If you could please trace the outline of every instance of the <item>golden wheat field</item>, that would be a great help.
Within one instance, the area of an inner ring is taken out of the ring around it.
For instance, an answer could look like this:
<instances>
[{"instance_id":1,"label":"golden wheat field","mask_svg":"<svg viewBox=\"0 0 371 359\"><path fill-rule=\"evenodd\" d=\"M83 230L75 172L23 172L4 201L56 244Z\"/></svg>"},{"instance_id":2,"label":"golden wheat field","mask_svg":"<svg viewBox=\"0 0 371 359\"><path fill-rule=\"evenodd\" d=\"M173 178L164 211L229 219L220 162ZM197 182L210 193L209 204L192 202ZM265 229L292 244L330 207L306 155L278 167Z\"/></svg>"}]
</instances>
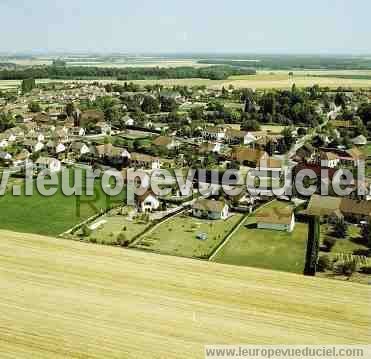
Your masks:
<instances>
[{"instance_id":1,"label":"golden wheat field","mask_svg":"<svg viewBox=\"0 0 371 359\"><path fill-rule=\"evenodd\" d=\"M202 358L205 344L273 344L296 343L305 344L370 343L370 290L367 286L263 270L237 267L131 251L123 249L0 231L0 346L1 358Z\"/></svg>"}]
</instances>

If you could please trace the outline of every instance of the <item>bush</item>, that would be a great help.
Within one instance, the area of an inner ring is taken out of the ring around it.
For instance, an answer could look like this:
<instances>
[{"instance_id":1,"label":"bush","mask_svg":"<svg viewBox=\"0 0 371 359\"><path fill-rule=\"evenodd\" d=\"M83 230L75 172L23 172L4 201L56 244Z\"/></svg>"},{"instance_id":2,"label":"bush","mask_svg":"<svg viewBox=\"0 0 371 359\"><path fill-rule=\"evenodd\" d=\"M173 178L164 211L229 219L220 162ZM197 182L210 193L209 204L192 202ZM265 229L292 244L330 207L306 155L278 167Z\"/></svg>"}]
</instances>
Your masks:
<instances>
[{"instance_id":1,"label":"bush","mask_svg":"<svg viewBox=\"0 0 371 359\"><path fill-rule=\"evenodd\" d=\"M371 266L363 266L362 268L361 266L360 272L362 272L362 273L370 275L371 273Z\"/></svg>"},{"instance_id":2,"label":"bush","mask_svg":"<svg viewBox=\"0 0 371 359\"><path fill-rule=\"evenodd\" d=\"M337 274L341 275L352 276L353 273L357 271L357 269L358 265L356 260L352 259L352 260L343 261L335 264L334 268L334 272Z\"/></svg>"},{"instance_id":3,"label":"bush","mask_svg":"<svg viewBox=\"0 0 371 359\"><path fill-rule=\"evenodd\" d=\"M83 237L89 237L91 235L92 231L86 224L82 226L81 231Z\"/></svg>"},{"instance_id":4,"label":"bush","mask_svg":"<svg viewBox=\"0 0 371 359\"><path fill-rule=\"evenodd\" d=\"M329 236L324 239L323 244L325 246L327 251L330 252L336 243L336 239L332 237Z\"/></svg>"},{"instance_id":5,"label":"bush","mask_svg":"<svg viewBox=\"0 0 371 359\"><path fill-rule=\"evenodd\" d=\"M323 255L319 257L317 265L317 270L320 272L324 272L327 270L331 270L333 266L333 265L328 255Z\"/></svg>"},{"instance_id":6,"label":"bush","mask_svg":"<svg viewBox=\"0 0 371 359\"><path fill-rule=\"evenodd\" d=\"M117 244L123 247L129 247L127 246L131 243L130 242L127 238L125 234L126 233L121 232L117 237Z\"/></svg>"},{"instance_id":7,"label":"bush","mask_svg":"<svg viewBox=\"0 0 371 359\"><path fill-rule=\"evenodd\" d=\"M341 238L345 238L347 234L348 226L343 219L337 219L333 226L333 231L336 237Z\"/></svg>"}]
</instances>

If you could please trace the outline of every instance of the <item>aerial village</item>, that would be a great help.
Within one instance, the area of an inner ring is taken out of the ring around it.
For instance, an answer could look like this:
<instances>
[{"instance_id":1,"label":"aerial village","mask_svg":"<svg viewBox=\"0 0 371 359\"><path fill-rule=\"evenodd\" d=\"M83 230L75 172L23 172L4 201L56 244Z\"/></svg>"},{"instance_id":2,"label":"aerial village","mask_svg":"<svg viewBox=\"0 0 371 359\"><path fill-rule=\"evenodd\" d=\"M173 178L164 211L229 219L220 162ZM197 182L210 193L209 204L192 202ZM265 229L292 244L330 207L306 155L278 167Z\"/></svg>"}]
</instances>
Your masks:
<instances>
[{"instance_id":1,"label":"aerial village","mask_svg":"<svg viewBox=\"0 0 371 359\"><path fill-rule=\"evenodd\" d=\"M334 89L314 87L299 89L293 83L292 90L256 91L250 89L218 88L151 85L141 86L133 83L53 82L35 85L34 81L25 80L18 92L0 92L0 172L8 171L12 176L7 191L15 184L22 183L25 171L31 166L34 177L41 169L56 173L89 168L120 171L125 180L128 168L161 177L163 169L172 174L174 170L205 169L208 174L205 183L197 183L198 187L222 184L222 175L227 169L239 171L245 182L248 177L259 192L253 194L245 187L237 197L211 191L202 194L194 187L185 195L180 192L172 175L164 177L172 190L165 196L158 196L151 189L135 197L135 205L128 206L122 198L100 208L55 234L69 239L108 245L114 245L163 254L206 260L229 264L253 266L290 272L303 273L308 254L308 217L315 216L320 219L319 245L316 266L316 275L365 282L371 267L370 261L371 199L370 193L371 169L370 118L371 94L368 90ZM325 197L320 191L320 187L308 198L295 191L290 195L273 196L271 190L282 185L284 175L289 169L295 177L303 169L313 170L318 177L311 182L321 183L321 172L327 170L330 186ZM338 196L332 187L337 169L347 169L356 176L353 182L346 185L352 191L346 196ZM265 178L255 179L259 171L265 171ZM360 182L358 173L362 167L366 171ZM43 221L52 222L54 218L46 216ZM210 179L212 173L217 174L216 181ZM361 195L357 191L361 186L364 190Z\"/></svg>"}]
</instances>

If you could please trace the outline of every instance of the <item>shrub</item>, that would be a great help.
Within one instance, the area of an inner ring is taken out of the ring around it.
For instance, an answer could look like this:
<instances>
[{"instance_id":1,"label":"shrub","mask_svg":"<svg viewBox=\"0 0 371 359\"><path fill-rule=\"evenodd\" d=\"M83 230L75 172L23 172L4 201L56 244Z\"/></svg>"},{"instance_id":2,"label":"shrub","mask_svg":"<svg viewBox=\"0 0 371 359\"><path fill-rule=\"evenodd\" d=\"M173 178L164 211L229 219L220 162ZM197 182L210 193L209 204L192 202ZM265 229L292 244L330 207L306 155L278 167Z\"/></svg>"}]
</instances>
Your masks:
<instances>
[{"instance_id":1,"label":"shrub","mask_svg":"<svg viewBox=\"0 0 371 359\"><path fill-rule=\"evenodd\" d=\"M328 236L324 239L323 243L326 248L327 251L330 252L334 246L336 242L336 239L332 237Z\"/></svg>"},{"instance_id":2,"label":"shrub","mask_svg":"<svg viewBox=\"0 0 371 359\"><path fill-rule=\"evenodd\" d=\"M333 227L333 231L336 237L341 238L342 238L346 237L348 228L348 226L343 219L337 219L334 224Z\"/></svg>"},{"instance_id":3,"label":"shrub","mask_svg":"<svg viewBox=\"0 0 371 359\"><path fill-rule=\"evenodd\" d=\"M125 225L122 230L125 231L127 231L127 227Z\"/></svg>"},{"instance_id":4,"label":"shrub","mask_svg":"<svg viewBox=\"0 0 371 359\"><path fill-rule=\"evenodd\" d=\"M317 269L319 272L323 272L327 270L331 270L333 266L331 261L329 257L327 255L323 255L319 257L317 265Z\"/></svg>"},{"instance_id":5,"label":"shrub","mask_svg":"<svg viewBox=\"0 0 371 359\"><path fill-rule=\"evenodd\" d=\"M81 231L83 237L89 237L91 235L92 231L86 224L82 226Z\"/></svg>"},{"instance_id":6,"label":"shrub","mask_svg":"<svg viewBox=\"0 0 371 359\"><path fill-rule=\"evenodd\" d=\"M357 269L358 265L356 260L352 259L352 260L343 261L335 264L334 267L334 271L336 274L350 276L348 277L352 276L353 273L357 271Z\"/></svg>"},{"instance_id":7,"label":"shrub","mask_svg":"<svg viewBox=\"0 0 371 359\"><path fill-rule=\"evenodd\" d=\"M127 246L131 243L130 242L127 238L125 234L126 233L120 232L117 237L117 244L123 247L129 247Z\"/></svg>"},{"instance_id":8,"label":"shrub","mask_svg":"<svg viewBox=\"0 0 371 359\"><path fill-rule=\"evenodd\" d=\"M96 244L97 243L97 239L94 237L90 237L92 238L89 238L90 243L92 243Z\"/></svg>"},{"instance_id":9,"label":"shrub","mask_svg":"<svg viewBox=\"0 0 371 359\"><path fill-rule=\"evenodd\" d=\"M361 267L360 271L365 274L366 274L370 275L371 273L371 266L365 266Z\"/></svg>"}]
</instances>

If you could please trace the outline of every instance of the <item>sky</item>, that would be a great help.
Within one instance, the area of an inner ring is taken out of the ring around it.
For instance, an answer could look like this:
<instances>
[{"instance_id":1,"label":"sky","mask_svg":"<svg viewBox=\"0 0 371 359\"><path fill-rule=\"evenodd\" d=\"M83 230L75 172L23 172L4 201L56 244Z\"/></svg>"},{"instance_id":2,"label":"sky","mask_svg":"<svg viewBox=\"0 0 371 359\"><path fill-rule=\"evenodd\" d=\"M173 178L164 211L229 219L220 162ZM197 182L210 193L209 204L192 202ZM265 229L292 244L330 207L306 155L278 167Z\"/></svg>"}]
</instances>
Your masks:
<instances>
[{"instance_id":1,"label":"sky","mask_svg":"<svg viewBox=\"0 0 371 359\"><path fill-rule=\"evenodd\" d=\"M371 54L371 0L259 0L104 0L0 0L0 52L53 52L146 53L226 53L363 54Z\"/></svg>"}]
</instances>

